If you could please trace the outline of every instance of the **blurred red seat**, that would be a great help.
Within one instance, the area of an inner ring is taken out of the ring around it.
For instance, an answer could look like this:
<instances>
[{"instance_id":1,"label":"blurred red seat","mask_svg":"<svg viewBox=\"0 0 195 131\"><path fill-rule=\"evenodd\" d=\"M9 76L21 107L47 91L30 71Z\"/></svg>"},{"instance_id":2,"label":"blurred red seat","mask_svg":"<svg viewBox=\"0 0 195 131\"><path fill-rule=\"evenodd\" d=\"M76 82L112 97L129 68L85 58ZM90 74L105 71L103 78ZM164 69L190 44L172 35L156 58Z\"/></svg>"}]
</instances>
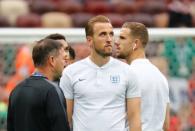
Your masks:
<instances>
[{"instance_id":1,"label":"blurred red seat","mask_svg":"<svg viewBox=\"0 0 195 131\"><path fill-rule=\"evenodd\" d=\"M3 16L0 16L0 27L9 27L10 25L9 21L8 21L7 17Z\"/></svg>"},{"instance_id":2,"label":"blurred red seat","mask_svg":"<svg viewBox=\"0 0 195 131\"><path fill-rule=\"evenodd\" d=\"M37 14L24 14L26 15L22 15L17 18L16 22L16 26L19 27L41 27L41 17Z\"/></svg>"},{"instance_id":3,"label":"blurred red seat","mask_svg":"<svg viewBox=\"0 0 195 131\"><path fill-rule=\"evenodd\" d=\"M88 20L94 16L93 14L87 13L76 13L71 15L73 20L74 27L85 27L86 24Z\"/></svg>"},{"instance_id":4,"label":"blurred red seat","mask_svg":"<svg viewBox=\"0 0 195 131\"><path fill-rule=\"evenodd\" d=\"M119 1L115 3L113 3L113 10L114 12L123 14L126 13L133 13L138 12L136 11L140 9L138 7L136 3L137 2L131 1L133 2L128 1L124 0L126 1Z\"/></svg>"},{"instance_id":5,"label":"blurred red seat","mask_svg":"<svg viewBox=\"0 0 195 131\"><path fill-rule=\"evenodd\" d=\"M47 12L54 11L58 10L55 8L57 7L55 2L46 0L36 0L29 2L31 3L30 6L31 11L35 13L42 14L46 13Z\"/></svg>"},{"instance_id":6,"label":"blurred red seat","mask_svg":"<svg viewBox=\"0 0 195 131\"><path fill-rule=\"evenodd\" d=\"M57 2L57 10L63 12L67 13L71 13L82 12L83 10L83 5L79 2L75 0L67 0L63 1Z\"/></svg>"},{"instance_id":7,"label":"blurred red seat","mask_svg":"<svg viewBox=\"0 0 195 131\"><path fill-rule=\"evenodd\" d=\"M117 27L121 27L124 22L125 22L123 16L124 15L112 13L107 13L109 14L103 14L109 18L114 28L115 27L116 28Z\"/></svg>"},{"instance_id":8,"label":"blurred red seat","mask_svg":"<svg viewBox=\"0 0 195 131\"><path fill-rule=\"evenodd\" d=\"M86 0L85 4L84 5L84 10L87 12L96 14L105 13L111 12L112 8L112 4L111 6L110 2L101 0L100 1L90 0Z\"/></svg>"},{"instance_id":9,"label":"blurred red seat","mask_svg":"<svg viewBox=\"0 0 195 131\"><path fill-rule=\"evenodd\" d=\"M140 13L135 13L137 14L129 14L124 16L125 21L134 22L139 22L144 24L148 27L153 27L154 23L152 15Z\"/></svg>"},{"instance_id":10,"label":"blurred red seat","mask_svg":"<svg viewBox=\"0 0 195 131\"><path fill-rule=\"evenodd\" d=\"M140 12L152 14L155 14L165 12L167 11L167 6L165 2L166 1L161 0L155 1L157 0L146 0L145 3L145 5L144 3L141 9L140 7Z\"/></svg>"}]
</instances>

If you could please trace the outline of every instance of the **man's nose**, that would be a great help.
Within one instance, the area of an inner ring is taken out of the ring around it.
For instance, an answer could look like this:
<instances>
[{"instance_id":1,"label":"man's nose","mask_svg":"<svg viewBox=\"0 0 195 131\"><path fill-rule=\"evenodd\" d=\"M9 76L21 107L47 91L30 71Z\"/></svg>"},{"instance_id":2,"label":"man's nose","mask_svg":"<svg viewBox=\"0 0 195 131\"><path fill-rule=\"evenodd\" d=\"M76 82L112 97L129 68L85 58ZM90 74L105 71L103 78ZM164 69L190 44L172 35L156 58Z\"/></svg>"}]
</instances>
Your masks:
<instances>
[{"instance_id":1,"label":"man's nose","mask_svg":"<svg viewBox=\"0 0 195 131\"><path fill-rule=\"evenodd\" d=\"M66 52L65 57L65 59L69 59L70 57L70 56L69 52Z\"/></svg>"},{"instance_id":2,"label":"man's nose","mask_svg":"<svg viewBox=\"0 0 195 131\"><path fill-rule=\"evenodd\" d=\"M109 35L107 35L107 41L113 41L113 36Z\"/></svg>"},{"instance_id":3,"label":"man's nose","mask_svg":"<svg viewBox=\"0 0 195 131\"><path fill-rule=\"evenodd\" d=\"M119 47L117 46L119 46L119 42L117 41L114 42L115 46Z\"/></svg>"}]
</instances>

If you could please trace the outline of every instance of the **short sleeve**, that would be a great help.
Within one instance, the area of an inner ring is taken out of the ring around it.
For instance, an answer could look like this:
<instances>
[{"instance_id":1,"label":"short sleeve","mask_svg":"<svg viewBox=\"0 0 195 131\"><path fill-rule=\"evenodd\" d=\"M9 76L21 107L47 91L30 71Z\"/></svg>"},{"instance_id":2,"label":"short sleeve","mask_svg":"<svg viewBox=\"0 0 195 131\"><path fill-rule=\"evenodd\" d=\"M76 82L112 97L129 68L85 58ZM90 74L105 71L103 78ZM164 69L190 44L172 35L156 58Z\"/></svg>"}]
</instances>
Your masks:
<instances>
[{"instance_id":1,"label":"short sleeve","mask_svg":"<svg viewBox=\"0 0 195 131\"><path fill-rule=\"evenodd\" d=\"M130 98L141 97L141 90L138 85L137 75L136 77L135 73L133 73L130 69L127 75L127 81L128 81L126 93L126 98Z\"/></svg>"},{"instance_id":2,"label":"short sleeve","mask_svg":"<svg viewBox=\"0 0 195 131\"><path fill-rule=\"evenodd\" d=\"M70 75L69 76L66 70L64 70L62 76L60 80L60 87L62 90L65 96L65 98L69 99L73 99L74 98L73 95L73 90L72 81Z\"/></svg>"}]
</instances>

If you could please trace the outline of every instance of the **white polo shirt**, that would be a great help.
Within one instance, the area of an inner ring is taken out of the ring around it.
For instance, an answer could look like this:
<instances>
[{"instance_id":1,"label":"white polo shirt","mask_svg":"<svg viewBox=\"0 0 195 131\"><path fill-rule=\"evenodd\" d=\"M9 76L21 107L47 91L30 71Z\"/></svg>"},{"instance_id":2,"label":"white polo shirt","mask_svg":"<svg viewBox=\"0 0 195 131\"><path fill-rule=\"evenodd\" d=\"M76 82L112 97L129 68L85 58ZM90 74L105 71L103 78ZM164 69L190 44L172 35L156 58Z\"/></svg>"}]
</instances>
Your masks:
<instances>
[{"instance_id":1,"label":"white polo shirt","mask_svg":"<svg viewBox=\"0 0 195 131\"><path fill-rule=\"evenodd\" d=\"M142 124L142 131L163 131L163 126L165 118L166 112L167 103L169 103L169 92L168 83L166 79L160 71L147 59L137 59L133 61L132 62L130 66L136 75L138 79L138 85L141 90L141 96Z\"/></svg>"},{"instance_id":2,"label":"white polo shirt","mask_svg":"<svg viewBox=\"0 0 195 131\"><path fill-rule=\"evenodd\" d=\"M89 57L70 65L64 69L62 77L60 81L60 86L62 89L66 98L69 99L74 99L73 122L73 130L76 131L128 131L128 125L126 119L126 98L140 97L141 94L140 89L137 88L136 84L137 82L135 76L130 69L129 65L111 57L109 62L103 66L99 67L91 61Z\"/></svg>"}]
</instances>

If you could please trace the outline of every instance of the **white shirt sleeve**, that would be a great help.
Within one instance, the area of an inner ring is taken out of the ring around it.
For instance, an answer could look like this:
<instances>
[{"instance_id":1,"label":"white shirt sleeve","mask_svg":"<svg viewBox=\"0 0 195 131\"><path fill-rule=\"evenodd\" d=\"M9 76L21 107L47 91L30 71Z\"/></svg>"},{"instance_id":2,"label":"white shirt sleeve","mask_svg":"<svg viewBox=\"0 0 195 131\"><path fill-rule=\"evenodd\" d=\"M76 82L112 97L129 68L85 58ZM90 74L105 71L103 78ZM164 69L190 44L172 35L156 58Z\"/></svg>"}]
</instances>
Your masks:
<instances>
[{"instance_id":1,"label":"white shirt sleeve","mask_svg":"<svg viewBox=\"0 0 195 131\"><path fill-rule=\"evenodd\" d=\"M127 76L128 78L128 83L127 87L128 85L126 93L126 98L130 98L141 97L141 90L138 85L138 81L136 75L132 72L130 71Z\"/></svg>"},{"instance_id":2,"label":"white shirt sleeve","mask_svg":"<svg viewBox=\"0 0 195 131\"><path fill-rule=\"evenodd\" d=\"M168 82L165 77L166 88L165 86L165 91L166 95L165 93L166 97L164 98L166 98L166 102L169 103L170 103L169 92L169 87Z\"/></svg>"},{"instance_id":3,"label":"white shirt sleeve","mask_svg":"<svg viewBox=\"0 0 195 131\"><path fill-rule=\"evenodd\" d=\"M62 76L60 80L60 87L62 90L65 96L65 98L69 99L73 99L74 98L73 95L73 90L72 81L70 75L68 75L68 74L64 69Z\"/></svg>"}]
</instances>

